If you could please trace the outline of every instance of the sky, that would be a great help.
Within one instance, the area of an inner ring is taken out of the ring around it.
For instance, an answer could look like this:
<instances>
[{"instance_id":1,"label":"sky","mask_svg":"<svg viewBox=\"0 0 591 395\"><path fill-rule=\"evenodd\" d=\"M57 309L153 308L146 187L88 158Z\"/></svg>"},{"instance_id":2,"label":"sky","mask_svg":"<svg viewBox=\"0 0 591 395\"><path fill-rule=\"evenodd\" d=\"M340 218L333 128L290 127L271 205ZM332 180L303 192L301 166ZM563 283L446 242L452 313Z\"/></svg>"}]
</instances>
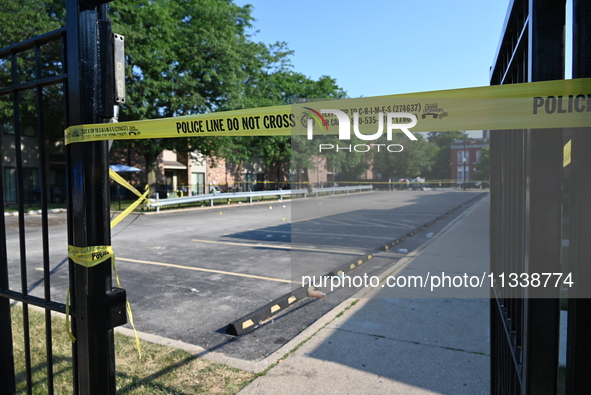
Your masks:
<instances>
[{"instance_id":1,"label":"sky","mask_svg":"<svg viewBox=\"0 0 591 395\"><path fill-rule=\"evenodd\" d=\"M234 0L239 5L251 4L254 8L252 14L255 20L251 40L268 44L284 40L295 53L291 58L294 70L314 79L327 75L335 79L351 98L485 86L489 85L489 69L494 60L510 0L368 0L362 1L338 0L303 0L295 1L273 0Z\"/></svg>"}]
</instances>

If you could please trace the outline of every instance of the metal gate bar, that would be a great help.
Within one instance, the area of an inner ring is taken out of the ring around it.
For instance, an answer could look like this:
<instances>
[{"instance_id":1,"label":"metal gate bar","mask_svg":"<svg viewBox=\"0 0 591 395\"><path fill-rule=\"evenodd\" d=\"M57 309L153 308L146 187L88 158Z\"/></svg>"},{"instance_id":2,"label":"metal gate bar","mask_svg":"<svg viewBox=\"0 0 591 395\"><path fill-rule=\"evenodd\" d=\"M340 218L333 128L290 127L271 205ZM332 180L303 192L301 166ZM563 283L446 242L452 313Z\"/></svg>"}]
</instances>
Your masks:
<instances>
[{"instance_id":1,"label":"metal gate bar","mask_svg":"<svg viewBox=\"0 0 591 395\"><path fill-rule=\"evenodd\" d=\"M68 100L68 125L108 122L114 115L114 97L112 93L112 64L107 61L112 58L111 26L107 16L107 7L103 4L86 6L75 0L67 0L67 18ZM77 316L73 321L77 338L74 351L77 389L80 393L101 395L116 394L113 322L109 313L111 296L116 294L112 288L111 259L89 269L69 261L72 289L72 305L76 308ZM66 146L68 190L68 243L75 247L106 246L111 245L110 222L110 207L108 165L108 141L72 144ZM125 308L116 307L125 313Z\"/></svg>"},{"instance_id":2,"label":"metal gate bar","mask_svg":"<svg viewBox=\"0 0 591 395\"><path fill-rule=\"evenodd\" d=\"M53 395L53 367L51 362L53 358L52 345L51 310L65 312L65 305L51 301L50 280L49 239L47 209L47 179L46 168L47 160L44 149L45 139L45 128L43 108L43 87L64 83L66 79L65 73L49 77L42 78L42 71L40 50L41 46L53 41L62 42L66 30L62 28L8 47L0 50L0 58L9 58L11 67L11 86L0 88L0 96L12 96L13 108L13 117L17 179L17 195L18 213L21 292L9 290L9 280L7 264L6 236L4 215L1 220L1 236L0 303L0 335L1 339L0 350L0 365L1 377L0 392L10 394L16 391L14 363L12 359L12 340L10 308L10 299L23 302L23 325L25 356L25 374L28 394L32 392L31 362L28 305L35 305L45 309L45 333L47 368L48 393ZM25 200L23 174L23 162L21 144L22 134L19 93L32 90L36 91L37 123L37 140L39 145L40 183L42 210L42 226L44 299L28 295L27 266L27 252L25 235L24 206ZM17 56L31 48L34 52L34 80L25 82L19 82ZM4 194L2 189L2 200L4 200Z\"/></svg>"},{"instance_id":3,"label":"metal gate bar","mask_svg":"<svg viewBox=\"0 0 591 395\"><path fill-rule=\"evenodd\" d=\"M591 206L588 201L591 194L591 156L588 151L591 146L591 128L571 130L572 144L572 161L569 166L570 176L570 203L569 260L569 269L576 280L573 288L569 290L568 311L567 364L565 389L567 394L586 394L591 393L591 342L589 335L591 331L591 300L580 295L591 282ZM587 78L591 77L591 7L590 2L585 0L573 0L573 78Z\"/></svg>"},{"instance_id":4,"label":"metal gate bar","mask_svg":"<svg viewBox=\"0 0 591 395\"><path fill-rule=\"evenodd\" d=\"M76 124L105 122L114 116L113 73L110 21L106 17L107 8L102 1L88 1L66 0L67 27L0 49L0 56L10 63L11 82L0 88L0 96L11 96L14 122L15 166L17 174L20 277L20 291L10 289L5 217L0 218L0 342L0 394L15 394L16 389L10 300L23 303L23 325L26 392L30 394L33 390L29 325L29 304L45 308L45 356L47 363L47 386L49 395L54 393L51 311L65 313L65 305L51 300L48 211L48 156L44 149L47 136L44 108L44 88L63 84L65 126ZM116 393L113 327L125 321L119 316L114 317L113 311L126 311L120 307L125 301L124 290L113 290L111 286L111 261L88 269L69 261L70 283L72 290L72 309L73 331L78 339L72 348L74 393L95 394L112 394ZM107 142L68 145L66 155L68 186L68 243L78 247L110 245L110 216ZM21 146L23 131L21 108L22 92L35 91L29 102L36 107L39 154L39 172L42 214L41 219L42 236L43 297L30 295L27 274L28 254L25 233L25 187L23 177L23 153ZM43 45L59 40L62 50L60 64L61 69L45 75L41 49ZM18 82L20 57L24 55L30 64L24 82ZM3 186L0 190L4 201Z\"/></svg>"},{"instance_id":5,"label":"metal gate bar","mask_svg":"<svg viewBox=\"0 0 591 395\"><path fill-rule=\"evenodd\" d=\"M495 273L526 273L559 272L561 247L562 130L526 130L522 131L491 131L491 270ZM559 294L557 288L554 294L541 294L534 288L503 288L497 283L491 294L491 391L495 394L556 394L558 380ZM565 0L513 0L510 5L491 76L491 84L520 83L564 78L564 44Z\"/></svg>"}]
</instances>

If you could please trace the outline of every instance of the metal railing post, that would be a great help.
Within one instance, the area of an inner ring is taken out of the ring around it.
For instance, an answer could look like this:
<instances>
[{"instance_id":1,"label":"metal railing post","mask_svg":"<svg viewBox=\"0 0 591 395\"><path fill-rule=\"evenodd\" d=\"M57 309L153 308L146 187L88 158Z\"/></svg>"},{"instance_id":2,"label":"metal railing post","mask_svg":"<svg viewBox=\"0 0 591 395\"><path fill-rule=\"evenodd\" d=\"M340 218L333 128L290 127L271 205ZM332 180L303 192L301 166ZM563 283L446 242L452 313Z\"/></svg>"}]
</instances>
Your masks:
<instances>
[{"instance_id":1,"label":"metal railing post","mask_svg":"<svg viewBox=\"0 0 591 395\"><path fill-rule=\"evenodd\" d=\"M527 186L526 203L527 207L525 235L528 244L526 248L525 270L530 273L551 272L560 272L562 207L562 189L563 139L561 128L547 130L527 130L526 135L526 150ZM555 394L558 387L558 372L560 321L560 296L559 289L554 289L551 298L549 291L543 292L538 288L529 289L524 304L524 317L526 322L525 339L523 347L524 367L524 393L547 394ZM528 67L528 78L530 82L560 79L564 79L564 29L566 18L565 2L561 0L530 0L530 9Z\"/></svg>"},{"instance_id":2,"label":"metal railing post","mask_svg":"<svg viewBox=\"0 0 591 395\"><path fill-rule=\"evenodd\" d=\"M111 290L111 260L90 268L75 264L70 260L70 281L72 306L76 312L76 317L73 321L74 334L77 339L73 346L75 393L103 395L116 393L115 376L114 337L108 314L108 294ZM110 44L105 42L105 29L110 30L110 23L106 18L106 5L84 6L76 0L67 0L67 61L68 83L68 125L106 122L113 110L112 98L104 97L105 76L107 72ZM68 244L79 247L110 245L110 210L108 164L108 141L72 144L67 146L68 214Z\"/></svg>"},{"instance_id":3,"label":"metal railing post","mask_svg":"<svg viewBox=\"0 0 591 395\"><path fill-rule=\"evenodd\" d=\"M591 207L588 202L591 185L591 157L588 152L591 145L591 128L571 130L572 144L572 161L570 165L570 221L569 244L569 270L576 281L569 291L568 310L568 324L566 372L566 394L582 394L591 392L591 341L588 336L591 326L591 299L586 298L588 285L591 280L591 250L589 243L591 232L589 225L591 218ZM588 44L591 37L591 4L584 0L573 0L573 78L591 78L591 49Z\"/></svg>"},{"instance_id":4,"label":"metal railing post","mask_svg":"<svg viewBox=\"0 0 591 395\"><path fill-rule=\"evenodd\" d=\"M11 299L0 297L0 393L5 394L16 394L15 367L14 369L12 328L10 300ZM8 290L9 286L7 259L5 221L4 216L0 216L0 291ZM2 183L0 181L0 196L4 196Z\"/></svg>"}]
</instances>

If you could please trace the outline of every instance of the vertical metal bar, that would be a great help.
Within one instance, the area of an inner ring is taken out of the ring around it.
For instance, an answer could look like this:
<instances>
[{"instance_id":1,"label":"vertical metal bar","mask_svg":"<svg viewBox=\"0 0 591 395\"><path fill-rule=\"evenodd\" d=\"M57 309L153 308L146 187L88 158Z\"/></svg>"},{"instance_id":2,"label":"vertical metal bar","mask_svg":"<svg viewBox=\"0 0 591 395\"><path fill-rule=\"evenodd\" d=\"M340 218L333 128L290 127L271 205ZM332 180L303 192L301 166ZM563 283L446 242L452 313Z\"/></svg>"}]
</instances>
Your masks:
<instances>
[{"instance_id":1,"label":"vertical metal bar","mask_svg":"<svg viewBox=\"0 0 591 395\"><path fill-rule=\"evenodd\" d=\"M66 33L63 37L62 42L62 59L64 71L69 77L64 85L63 109L64 107L64 117L65 125L72 125L72 113L79 111L79 104L70 99L73 93L78 92L79 76L78 64L77 61L71 62L69 60L71 56L78 56L78 39L77 14L78 12L77 1L66 1ZM78 365L78 359L77 342L72 342L72 372L73 394L79 394ZM75 309L75 298L76 290L71 288L75 282L74 269L75 265L70 259L68 266L70 297L70 304L72 309ZM71 169L69 156L66 154L66 174ZM77 330L76 325L72 325L71 330L74 336L77 337ZM69 190L70 180L66 176L67 190ZM70 230L68 226L68 240L70 240ZM73 104L77 107L68 107ZM79 95L74 97L79 99ZM69 201L69 197L65 200Z\"/></svg>"},{"instance_id":2,"label":"vertical metal bar","mask_svg":"<svg viewBox=\"0 0 591 395\"><path fill-rule=\"evenodd\" d=\"M44 299L47 303L51 301L50 265L49 248L48 216L47 189L47 162L45 148L45 132L44 121L43 92L42 87L38 86L35 88L38 123L38 142L39 150L41 202L42 210L41 216L42 222L43 275L44 291ZM48 394L53 395L54 390L52 339L51 311L45 308L45 330L47 369L47 380ZM37 81L42 78L42 69L39 43L35 47L35 72Z\"/></svg>"},{"instance_id":3,"label":"vertical metal bar","mask_svg":"<svg viewBox=\"0 0 591 395\"><path fill-rule=\"evenodd\" d=\"M562 148L562 136L559 130L535 130L528 132L528 182L529 187L527 200L528 208L526 232L527 237L525 267L525 273L560 273L561 227L561 179L562 153L556 147ZM529 288L524 303L526 324L524 338L524 392L530 394L555 394L557 390L560 308L559 288L554 289L553 295L548 295L552 289L541 289Z\"/></svg>"},{"instance_id":4,"label":"vertical metal bar","mask_svg":"<svg viewBox=\"0 0 591 395\"><path fill-rule=\"evenodd\" d=\"M498 222L498 215L492 215L498 212L498 182L499 176L497 156L499 152L497 144L499 131L490 131L490 148L491 152L490 175L490 231L489 235L490 241L490 270L493 274L497 268L498 254L498 249L493 247L498 246L498 242L497 231L499 227ZM491 288L489 306L491 335L490 346L490 353L491 357L490 362L491 369L490 376L490 388L491 394L495 394L499 393L501 364L500 347L499 342L500 338L499 333L499 314L496 297L493 290Z\"/></svg>"},{"instance_id":5,"label":"vertical metal bar","mask_svg":"<svg viewBox=\"0 0 591 395\"><path fill-rule=\"evenodd\" d=\"M591 128L572 129L572 161L569 166L571 174L570 193L570 219L569 268L575 285L569 290L566 387L566 394L586 394L591 393L591 342L588 335L591 331L591 301L585 293L588 286L591 282L591 222L591 206L587 203L591 192L591 157L588 153L591 146ZM591 78L591 49L589 45L591 38L591 5L589 1L573 0L573 78Z\"/></svg>"},{"instance_id":6,"label":"vertical metal bar","mask_svg":"<svg viewBox=\"0 0 591 395\"><path fill-rule=\"evenodd\" d=\"M107 294L111 289L111 261L89 268L71 264L74 268L73 298L76 310L77 343L79 391L83 394L112 394L116 392L113 330L107 326ZM68 239L70 245L81 247L103 245L110 245L108 169L108 146L105 142L98 142L71 144L67 148L68 174ZM69 119L70 124L96 123L103 121L100 115L106 106L101 104L102 92L101 72L105 65L100 62L100 44L99 21L106 13L106 6L87 8L72 0L67 0L68 63L69 83L68 89Z\"/></svg>"},{"instance_id":7,"label":"vertical metal bar","mask_svg":"<svg viewBox=\"0 0 591 395\"><path fill-rule=\"evenodd\" d=\"M16 394L15 369L14 370L13 345L10 299L2 297L0 297L0 393L9 395ZM9 284L8 267L7 260L6 235L5 219L3 214L0 218L0 290L9 290ZM0 199L4 204L4 195L3 184L0 177Z\"/></svg>"},{"instance_id":8,"label":"vertical metal bar","mask_svg":"<svg viewBox=\"0 0 591 395\"><path fill-rule=\"evenodd\" d=\"M14 91L13 96L14 126L15 130L15 148L16 168L17 200L19 216L18 222L19 226L20 273L21 277L21 291L23 296L28 295L28 289L26 255L25 223L24 216L24 188L22 158L21 130L20 119L19 93ZM26 379L28 395L32 393L31 364L28 305L24 302L22 306L23 312L23 327ZM17 62L16 53L12 53L12 81L14 85L18 82Z\"/></svg>"},{"instance_id":9,"label":"vertical metal bar","mask_svg":"<svg viewBox=\"0 0 591 395\"><path fill-rule=\"evenodd\" d=\"M526 138L526 228L525 268L527 273L560 272L562 206L561 205L562 167L562 130L528 130ZM557 390L558 376L558 367L560 307L559 289L555 289L551 296L548 291L535 288L528 288L524 302L525 323L524 344L524 394L555 394ZM529 23L528 78L530 82L564 78L564 46L565 0L529 0L530 14Z\"/></svg>"}]
</instances>

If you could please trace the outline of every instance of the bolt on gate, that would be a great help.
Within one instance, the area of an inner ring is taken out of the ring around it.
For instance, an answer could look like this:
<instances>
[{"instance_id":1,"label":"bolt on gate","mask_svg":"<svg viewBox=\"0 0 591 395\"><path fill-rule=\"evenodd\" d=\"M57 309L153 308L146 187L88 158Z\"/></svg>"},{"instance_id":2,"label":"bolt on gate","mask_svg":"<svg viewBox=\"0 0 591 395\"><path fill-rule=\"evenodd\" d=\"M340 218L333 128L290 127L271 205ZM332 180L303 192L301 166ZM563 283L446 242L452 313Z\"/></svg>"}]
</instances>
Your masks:
<instances>
[{"instance_id":1,"label":"bolt on gate","mask_svg":"<svg viewBox=\"0 0 591 395\"><path fill-rule=\"evenodd\" d=\"M591 228L591 208L588 203L591 190L590 128L566 129L491 131L491 272L498 273L570 272L574 283L566 295L558 287L552 292L531 288L506 289L495 283L491 296L491 393L496 394L557 394L560 386L569 394L591 393L591 299L584 299L583 288L591 282ZM511 0L495 61L491 71L491 85L565 79L565 0ZM584 0L573 0L573 78L591 77L591 3ZM559 353L561 297L568 298L568 326L566 367L559 368ZM563 162L564 145L569 141L572 146L571 164ZM568 267L563 263L566 257L563 240L568 240ZM561 371L565 371L566 379L560 384Z\"/></svg>"},{"instance_id":2,"label":"bolt on gate","mask_svg":"<svg viewBox=\"0 0 591 395\"><path fill-rule=\"evenodd\" d=\"M51 293L52 270L56 270L56 262L49 259L54 249L66 254L67 246L49 246L49 202L67 201L68 244L77 247L110 246L110 226L108 162L108 142L63 145L63 130L69 125L108 122L116 118L116 104L122 100L116 93L113 62L114 56L112 34L105 1L66 0L66 27L0 49L0 100L3 153L6 158L2 167L4 182L0 186L3 205L16 204L18 236L9 235L4 216L0 220L0 394L14 394L17 390L32 394L33 372L41 368L32 365L29 311L29 306L39 307L45 311L45 363L47 392L53 395L54 389L51 312L66 313L65 295ZM116 390L113 327L125 324L125 290L112 288L110 260L88 269L67 259L57 266L68 264L71 307L72 331L77 340L72 344L72 358L74 394L114 394ZM17 302L22 304L22 331L24 335L24 372L15 372L11 305ZM25 216L27 206L38 202L41 207L41 257L31 252ZM34 266L43 268L43 277L31 283L35 275ZM17 240L6 245L9 236ZM42 285L42 293L36 289ZM67 195L63 192L67 184Z\"/></svg>"}]
</instances>

